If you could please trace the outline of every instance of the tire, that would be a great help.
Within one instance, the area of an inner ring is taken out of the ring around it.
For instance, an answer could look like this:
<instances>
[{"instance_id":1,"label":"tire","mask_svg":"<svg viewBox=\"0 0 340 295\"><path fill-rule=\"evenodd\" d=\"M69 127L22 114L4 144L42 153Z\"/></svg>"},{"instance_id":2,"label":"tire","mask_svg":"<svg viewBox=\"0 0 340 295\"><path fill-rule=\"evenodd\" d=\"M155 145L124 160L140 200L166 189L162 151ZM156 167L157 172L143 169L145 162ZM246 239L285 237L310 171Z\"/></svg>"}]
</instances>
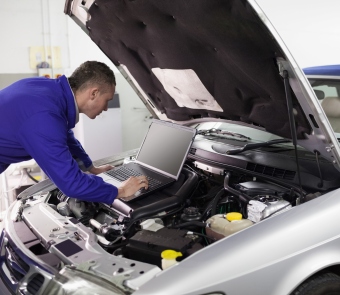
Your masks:
<instances>
[{"instance_id":1,"label":"tire","mask_svg":"<svg viewBox=\"0 0 340 295\"><path fill-rule=\"evenodd\" d=\"M298 287L291 295L340 295L340 277L333 273L326 273L313 276Z\"/></svg>"}]
</instances>

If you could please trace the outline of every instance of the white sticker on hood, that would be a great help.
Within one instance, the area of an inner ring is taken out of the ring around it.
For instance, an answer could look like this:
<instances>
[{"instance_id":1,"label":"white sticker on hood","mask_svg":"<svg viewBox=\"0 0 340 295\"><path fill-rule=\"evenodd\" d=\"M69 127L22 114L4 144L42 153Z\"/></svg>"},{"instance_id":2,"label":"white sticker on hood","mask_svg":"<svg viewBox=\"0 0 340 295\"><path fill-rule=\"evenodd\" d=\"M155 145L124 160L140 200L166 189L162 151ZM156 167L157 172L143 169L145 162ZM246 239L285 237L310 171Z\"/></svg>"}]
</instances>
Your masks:
<instances>
[{"instance_id":1,"label":"white sticker on hood","mask_svg":"<svg viewBox=\"0 0 340 295\"><path fill-rule=\"evenodd\" d=\"M167 92L176 102L179 107L185 107L193 109L207 109L209 110L223 112L223 110L214 98L208 91L200 80L196 73L192 69L179 70L167 69L153 68L152 71L162 84L164 88Z\"/></svg>"}]
</instances>

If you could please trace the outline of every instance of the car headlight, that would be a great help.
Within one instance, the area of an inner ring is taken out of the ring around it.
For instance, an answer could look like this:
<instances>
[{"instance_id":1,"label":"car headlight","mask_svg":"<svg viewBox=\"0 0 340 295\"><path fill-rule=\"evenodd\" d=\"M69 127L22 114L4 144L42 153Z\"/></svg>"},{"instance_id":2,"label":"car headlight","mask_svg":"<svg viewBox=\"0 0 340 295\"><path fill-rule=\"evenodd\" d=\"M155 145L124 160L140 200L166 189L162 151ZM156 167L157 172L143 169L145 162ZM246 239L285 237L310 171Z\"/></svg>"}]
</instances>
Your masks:
<instances>
[{"instance_id":1,"label":"car headlight","mask_svg":"<svg viewBox=\"0 0 340 295\"><path fill-rule=\"evenodd\" d=\"M52 279L46 288L42 293L42 295L81 295L85 294L102 295L112 294L113 295L122 295L131 293L119 288L112 283L107 280L86 272L66 266L61 270L59 274Z\"/></svg>"}]
</instances>

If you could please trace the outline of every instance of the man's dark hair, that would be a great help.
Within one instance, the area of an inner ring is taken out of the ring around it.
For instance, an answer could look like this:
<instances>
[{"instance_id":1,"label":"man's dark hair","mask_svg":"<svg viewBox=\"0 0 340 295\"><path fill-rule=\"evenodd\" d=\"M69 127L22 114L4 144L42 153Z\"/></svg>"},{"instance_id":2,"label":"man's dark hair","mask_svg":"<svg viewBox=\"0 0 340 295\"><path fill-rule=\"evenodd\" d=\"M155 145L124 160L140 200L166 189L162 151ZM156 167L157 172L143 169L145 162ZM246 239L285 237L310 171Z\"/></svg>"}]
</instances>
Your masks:
<instances>
[{"instance_id":1,"label":"man's dark hair","mask_svg":"<svg viewBox=\"0 0 340 295\"><path fill-rule=\"evenodd\" d=\"M86 61L77 68L68 79L69 83L71 87L74 92L81 90L88 87L97 85L101 86L105 89L106 86L110 85L116 85L115 77L113 72L106 64L96 61Z\"/></svg>"}]
</instances>

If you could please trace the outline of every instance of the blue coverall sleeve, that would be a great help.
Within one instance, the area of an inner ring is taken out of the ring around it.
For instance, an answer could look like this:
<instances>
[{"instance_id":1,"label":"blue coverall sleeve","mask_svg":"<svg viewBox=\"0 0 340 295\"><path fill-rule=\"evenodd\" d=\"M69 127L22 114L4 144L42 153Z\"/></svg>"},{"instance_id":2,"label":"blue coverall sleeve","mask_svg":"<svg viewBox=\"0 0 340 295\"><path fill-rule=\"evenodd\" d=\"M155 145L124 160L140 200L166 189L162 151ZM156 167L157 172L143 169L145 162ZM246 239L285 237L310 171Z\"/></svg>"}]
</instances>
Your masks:
<instances>
[{"instance_id":1,"label":"blue coverall sleeve","mask_svg":"<svg viewBox=\"0 0 340 295\"><path fill-rule=\"evenodd\" d=\"M81 161L85 169L83 170L86 170L92 166L92 162L90 158L86 152L85 151L80 142L76 139L72 130L68 130L67 137L67 143L70 151L72 155L76 160L77 161Z\"/></svg>"},{"instance_id":2,"label":"blue coverall sleeve","mask_svg":"<svg viewBox=\"0 0 340 295\"><path fill-rule=\"evenodd\" d=\"M73 158L68 145L68 131L65 119L57 114L48 112L40 112L31 117L22 125L18 134L18 140L26 150L36 161L41 168L64 194L70 197L77 198L85 201L100 202L111 204L118 193L118 189L114 186L104 182L100 177L82 172Z\"/></svg>"}]
</instances>

